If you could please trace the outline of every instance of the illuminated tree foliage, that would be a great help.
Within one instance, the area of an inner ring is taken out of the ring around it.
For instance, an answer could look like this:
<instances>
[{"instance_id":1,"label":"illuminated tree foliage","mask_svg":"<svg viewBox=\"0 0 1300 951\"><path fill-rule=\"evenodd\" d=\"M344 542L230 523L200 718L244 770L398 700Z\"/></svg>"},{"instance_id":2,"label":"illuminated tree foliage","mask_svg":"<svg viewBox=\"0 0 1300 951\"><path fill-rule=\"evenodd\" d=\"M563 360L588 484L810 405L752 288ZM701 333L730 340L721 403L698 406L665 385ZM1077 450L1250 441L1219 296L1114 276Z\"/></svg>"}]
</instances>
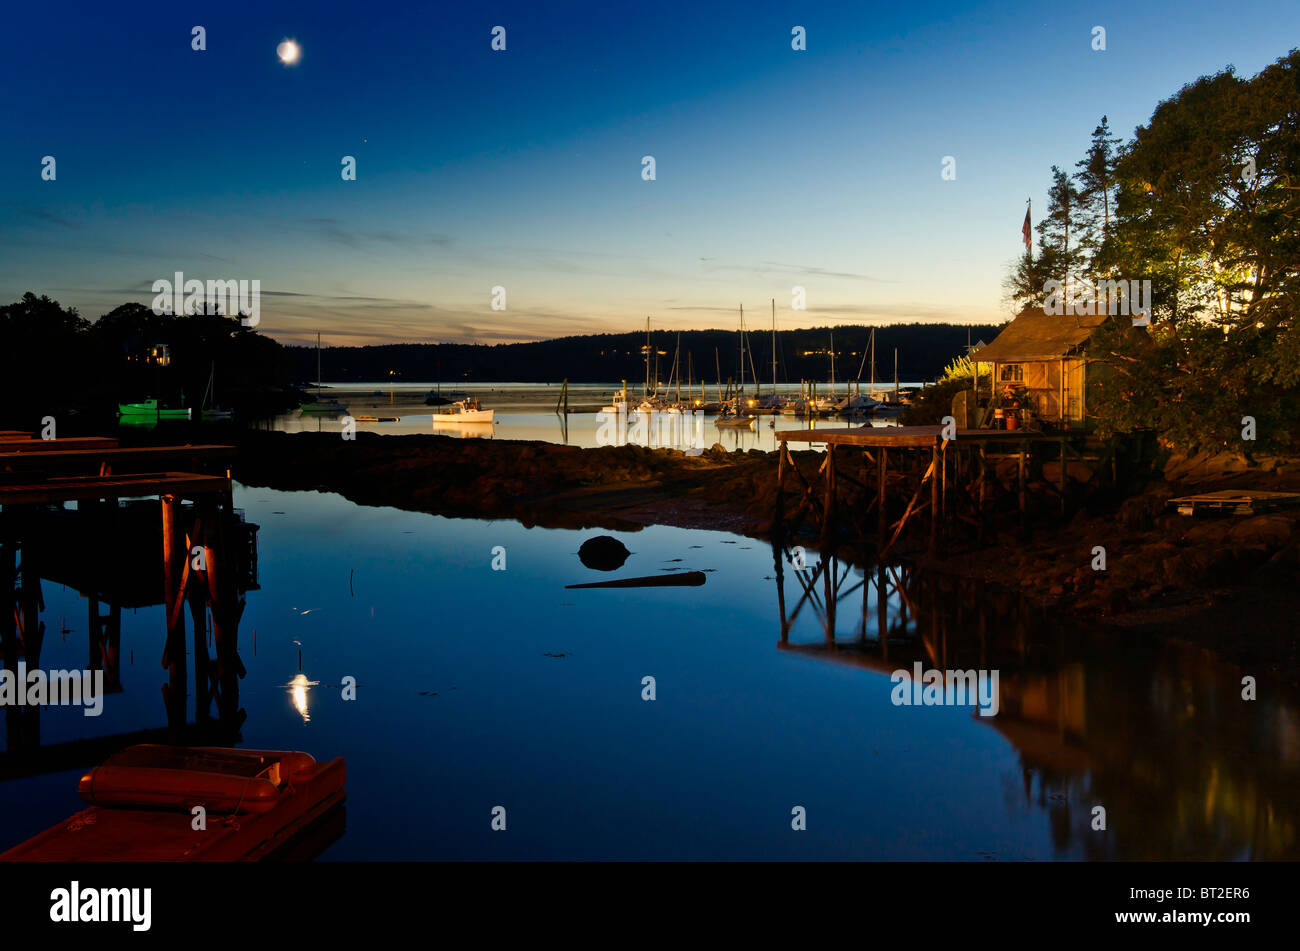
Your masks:
<instances>
[{"instance_id":1,"label":"illuminated tree foliage","mask_svg":"<svg viewBox=\"0 0 1300 951\"><path fill-rule=\"evenodd\" d=\"M1136 333L1125 316L1114 320L1095 335L1090 354L1117 372L1098 376L1098 394L1089 404L1103 432L1153 428L1171 445L1183 449L1273 450L1296 445L1300 437L1300 88L1300 51L1295 50L1250 79L1239 78L1232 69L1196 80L1156 107L1151 119L1117 150L1104 117L1077 174L1077 192L1070 191L1068 177L1055 168L1040 254L1021 258L1007 281L1011 298L1022 305L1041 303L1043 281L1078 274L1096 282L1109 277L1152 280L1152 325ZM1256 419L1257 442L1242 442L1242 417Z\"/></svg>"}]
</instances>

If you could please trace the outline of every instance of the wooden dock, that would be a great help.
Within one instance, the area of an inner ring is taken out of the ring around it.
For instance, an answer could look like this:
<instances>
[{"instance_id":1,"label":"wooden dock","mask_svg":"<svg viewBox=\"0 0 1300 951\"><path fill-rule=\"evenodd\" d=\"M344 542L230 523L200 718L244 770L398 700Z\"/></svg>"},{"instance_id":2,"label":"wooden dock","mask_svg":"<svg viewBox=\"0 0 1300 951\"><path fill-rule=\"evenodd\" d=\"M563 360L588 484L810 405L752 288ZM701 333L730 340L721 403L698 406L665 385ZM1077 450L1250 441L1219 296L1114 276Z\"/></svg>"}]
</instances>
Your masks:
<instances>
[{"instance_id":1,"label":"wooden dock","mask_svg":"<svg viewBox=\"0 0 1300 951\"><path fill-rule=\"evenodd\" d=\"M1169 499L1167 504L1177 510L1179 514L1190 516L1205 514L1230 514L1246 516L1293 507L1300 505L1300 493L1247 490L1225 490Z\"/></svg>"},{"instance_id":2,"label":"wooden dock","mask_svg":"<svg viewBox=\"0 0 1300 951\"><path fill-rule=\"evenodd\" d=\"M244 605L237 575L247 537L231 531L235 519L229 463L235 448L211 445L122 448L111 436L39 440L29 433L0 432L0 598L0 647L5 667L13 672L20 657L31 667L38 666L46 627L39 616L42 609L41 578L57 572L57 550L42 543L50 517L61 517L60 535L78 555L88 606L89 669L104 670L110 690L115 686L119 649L121 602L109 602L109 614L100 614L101 599L128 573L155 580L161 566L166 633L161 665L169 672L165 690L169 726L174 732L185 725L187 691L186 602L194 620L193 652L199 720L204 721L215 698L221 723L238 721L238 680L245 672L237 650L238 624ZM151 528L157 541L142 565L138 556L126 563L121 500L157 498L161 517ZM11 708L5 712L9 740L5 759L30 754L39 744L39 708ZM158 469L160 463L218 470L213 472ZM208 658L208 612L217 656ZM50 512L71 502L77 509Z\"/></svg>"},{"instance_id":3,"label":"wooden dock","mask_svg":"<svg viewBox=\"0 0 1300 951\"><path fill-rule=\"evenodd\" d=\"M1026 530L1030 473L1046 457L1054 457L1059 464L1059 477L1053 487L1063 516L1070 502L1069 467L1071 460L1089 463L1093 482L1108 471L1115 480L1116 442L1098 440L1084 433L970 429L947 430L940 426L882 427L865 426L830 429L780 431L774 534L785 528L787 481L794 479L795 521L810 514L819 525L823 542L830 542L843 520L853 525L861 536L870 532L868 521L874 508L878 557L888 555L911 520L928 512L930 548L935 549L946 523L963 521L973 525L983 539L990 493L1001 490L1001 483L990 477L992 461L1014 460L1017 472L1015 493L1022 532ZM827 451L814 479L807 479L795 463L789 444L825 445ZM896 519L890 518L887 494L888 483L902 480L916 482L908 504ZM870 501L847 511L839 505L841 480L856 486ZM851 460L853 450L861 450L860 466Z\"/></svg>"},{"instance_id":4,"label":"wooden dock","mask_svg":"<svg viewBox=\"0 0 1300 951\"><path fill-rule=\"evenodd\" d=\"M65 440L56 448L34 449L14 448L14 443L0 441L0 473L32 472L95 472L103 477L114 472L157 471L162 465L172 469L184 465L187 471L200 471L231 460L236 454L235 447L223 445L201 445L142 447L119 447L116 440L107 439L101 444L70 447ZM35 440L34 443L47 446L60 440Z\"/></svg>"}]
</instances>

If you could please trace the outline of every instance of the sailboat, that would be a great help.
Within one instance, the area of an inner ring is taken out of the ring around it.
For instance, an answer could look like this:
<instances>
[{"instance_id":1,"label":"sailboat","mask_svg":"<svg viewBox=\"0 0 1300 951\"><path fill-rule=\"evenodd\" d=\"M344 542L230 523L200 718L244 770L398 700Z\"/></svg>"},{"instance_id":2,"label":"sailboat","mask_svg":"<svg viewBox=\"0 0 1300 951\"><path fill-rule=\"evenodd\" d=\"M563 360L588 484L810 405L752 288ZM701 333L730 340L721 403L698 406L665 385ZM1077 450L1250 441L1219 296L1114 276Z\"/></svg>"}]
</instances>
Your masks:
<instances>
[{"instance_id":1,"label":"sailboat","mask_svg":"<svg viewBox=\"0 0 1300 951\"><path fill-rule=\"evenodd\" d=\"M771 334L772 356L772 389L770 395L757 397L754 403L755 413L774 414L784 411L787 400L777 395L777 353L775 307L775 300L772 298L772 325Z\"/></svg>"},{"instance_id":2,"label":"sailboat","mask_svg":"<svg viewBox=\"0 0 1300 951\"><path fill-rule=\"evenodd\" d=\"M320 333L317 332L317 375L315 392L316 396L315 401L303 404L301 408L301 414L308 416L338 416L348 413L348 407L335 399L321 400L320 395L321 365L320 350Z\"/></svg>"},{"instance_id":3,"label":"sailboat","mask_svg":"<svg viewBox=\"0 0 1300 951\"><path fill-rule=\"evenodd\" d=\"M747 406L744 395L744 372L746 343L742 302L740 306L740 353L739 386L733 398L722 403L722 413L715 421L715 425L720 428L753 428L755 421L754 417L745 413Z\"/></svg>"},{"instance_id":4,"label":"sailboat","mask_svg":"<svg viewBox=\"0 0 1300 951\"><path fill-rule=\"evenodd\" d=\"M216 404L215 397L215 364L213 360L210 370L210 376L201 406L201 420L208 422L230 421L233 417L233 413L231 410L219 408Z\"/></svg>"}]
</instances>

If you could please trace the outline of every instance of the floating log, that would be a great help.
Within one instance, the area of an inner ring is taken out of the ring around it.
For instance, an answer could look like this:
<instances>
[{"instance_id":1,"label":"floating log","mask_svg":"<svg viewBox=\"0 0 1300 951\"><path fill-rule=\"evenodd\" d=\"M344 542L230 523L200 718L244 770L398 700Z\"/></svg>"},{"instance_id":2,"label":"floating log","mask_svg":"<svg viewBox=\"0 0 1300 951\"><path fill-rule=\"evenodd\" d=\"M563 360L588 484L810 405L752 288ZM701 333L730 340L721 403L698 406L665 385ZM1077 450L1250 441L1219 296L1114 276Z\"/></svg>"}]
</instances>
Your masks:
<instances>
[{"instance_id":1,"label":"floating log","mask_svg":"<svg viewBox=\"0 0 1300 951\"><path fill-rule=\"evenodd\" d=\"M678 587L683 586L700 586L706 583L705 573L698 571L689 572L630 578L570 585L566 585L565 589L602 588Z\"/></svg>"}]
</instances>

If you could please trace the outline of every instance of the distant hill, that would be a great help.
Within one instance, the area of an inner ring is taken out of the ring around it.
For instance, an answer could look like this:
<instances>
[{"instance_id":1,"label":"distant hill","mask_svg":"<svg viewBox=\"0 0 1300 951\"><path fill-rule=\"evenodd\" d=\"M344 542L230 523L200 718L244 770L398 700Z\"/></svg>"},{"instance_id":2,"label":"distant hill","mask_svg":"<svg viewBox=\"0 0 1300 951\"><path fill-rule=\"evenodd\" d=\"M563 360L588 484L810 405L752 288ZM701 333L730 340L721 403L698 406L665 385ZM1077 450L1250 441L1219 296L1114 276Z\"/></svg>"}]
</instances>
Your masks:
<instances>
[{"instance_id":1,"label":"distant hill","mask_svg":"<svg viewBox=\"0 0 1300 951\"><path fill-rule=\"evenodd\" d=\"M388 381L467 383L492 381L614 383L621 380L640 381L645 379L644 332L566 337L536 342L487 345L464 344L407 344L321 348L322 379L339 382ZM991 341L1000 328L995 325L926 324L894 324L876 328L876 377L879 382L894 379L894 351L897 347L899 379L906 381L931 380L971 342ZM684 381L689 376L714 384L720 372L723 380L738 377L738 335L735 330L682 331L680 369ZM806 379L824 381L829 378L831 327L777 332L777 379L784 383ZM870 379L870 363L862 367L871 329L863 326L833 327L836 380L857 379L861 366L862 380ZM750 359L761 380L772 380L772 334L756 328L747 335L753 357L747 357L744 378L751 379ZM651 344L657 355L659 380L668 381L679 336L676 331L653 331ZM313 347L285 347L297 380L310 381L316 377L316 352Z\"/></svg>"}]
</instances>

